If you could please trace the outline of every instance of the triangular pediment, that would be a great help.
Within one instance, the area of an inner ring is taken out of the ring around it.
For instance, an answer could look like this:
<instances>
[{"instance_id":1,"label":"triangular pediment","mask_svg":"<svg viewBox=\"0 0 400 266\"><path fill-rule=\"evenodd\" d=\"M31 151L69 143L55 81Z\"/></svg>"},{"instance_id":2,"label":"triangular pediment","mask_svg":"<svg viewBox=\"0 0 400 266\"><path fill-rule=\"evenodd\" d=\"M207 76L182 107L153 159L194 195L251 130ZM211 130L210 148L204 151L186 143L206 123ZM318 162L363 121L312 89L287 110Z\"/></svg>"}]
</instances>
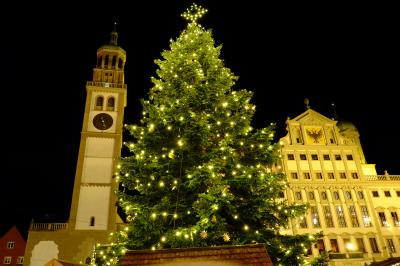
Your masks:
<instances>
[{"instance_id":1,"label":"triangular pediment","mask_svg":"<svg viewBox=\"0 0 400 266\"><path fill-rule=\"evenodd\" d=\"M337 122L333 120L311 109L307 109L307 110L293 119L291 119L291 122L299 123L305 125L303 124L318 125L323 125L327 123L333 124Z\"/></svg>"}]
</instances>

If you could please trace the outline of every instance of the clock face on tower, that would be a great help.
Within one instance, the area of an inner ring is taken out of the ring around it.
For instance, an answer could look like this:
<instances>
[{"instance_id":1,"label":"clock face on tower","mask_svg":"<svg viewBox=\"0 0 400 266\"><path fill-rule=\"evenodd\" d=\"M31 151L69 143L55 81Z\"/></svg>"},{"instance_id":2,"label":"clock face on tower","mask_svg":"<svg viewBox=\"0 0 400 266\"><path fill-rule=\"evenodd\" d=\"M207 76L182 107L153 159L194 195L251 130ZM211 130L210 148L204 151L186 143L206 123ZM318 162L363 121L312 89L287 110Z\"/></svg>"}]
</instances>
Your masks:
<instances>
[{"instance_id":1,"label":"clock face on tower","mask_svg":"<svg viewBox=\"0 0 400 266\"><path fill-rule=\"evenodd\" d=\"M113 119L109 114L105 113L100 113L96 115L95 115L93 119L93 124L97 129L101 130L105 130L109 129L112 125L113 123Z\"/></svg>"}]
</instances>

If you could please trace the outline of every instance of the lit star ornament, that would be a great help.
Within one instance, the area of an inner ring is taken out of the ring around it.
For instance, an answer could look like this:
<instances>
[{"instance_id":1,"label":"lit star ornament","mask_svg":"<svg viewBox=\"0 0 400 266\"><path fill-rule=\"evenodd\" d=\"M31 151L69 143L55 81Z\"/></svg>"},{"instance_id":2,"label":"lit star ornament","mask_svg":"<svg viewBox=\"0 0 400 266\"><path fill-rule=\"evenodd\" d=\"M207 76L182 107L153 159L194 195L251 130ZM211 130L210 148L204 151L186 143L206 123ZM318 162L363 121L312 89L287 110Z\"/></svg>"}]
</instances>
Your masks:
<instances>
[{"instance_id":1,"label":"lit star ornament","mask_svg":"<svg viewBox=\"0 0 400 266\"><path fill-rule=\"evenodd\" d=\"M229 242L230 241L230 237L228 233L224 233L223 235L223 239L225 242Z\"/></svg>"},{"instance_id":2,"label":"lit star ornament","mask_svg":"<svg viewBox=\"0 0 400 266\"><path fill-rule=\"evenodd\" d=\"M202 7L195 4L191 4L193 5L185 11L181 16L191 23L192 23L196 24L198 19L200 19L208 10Z\"/></svg>"},{"instance_id":3,"label":"lit star ornament","mask_svg":"<svg viewBox=\"0 0 400 266\"><path fill-rule=\"evenodd\" d=\"M200 236L202 239L206 239L208 236L208 235L207 231L203 230L200 234Z\"/></svg>"}]
</instances>

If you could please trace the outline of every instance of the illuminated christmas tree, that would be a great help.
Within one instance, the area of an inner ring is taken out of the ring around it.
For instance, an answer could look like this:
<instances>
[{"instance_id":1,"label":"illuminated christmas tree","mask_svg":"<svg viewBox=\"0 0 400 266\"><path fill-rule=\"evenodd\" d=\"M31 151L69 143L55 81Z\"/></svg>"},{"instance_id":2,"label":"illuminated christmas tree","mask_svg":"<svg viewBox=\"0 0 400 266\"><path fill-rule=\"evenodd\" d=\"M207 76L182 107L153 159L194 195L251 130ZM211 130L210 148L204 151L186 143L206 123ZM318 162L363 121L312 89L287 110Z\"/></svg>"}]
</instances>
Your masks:
<instances>
[{"instance_id":1,"label":"illuminated christmas tree","mask_svg":"<svg viewBox=\"0 0 400 266\"><path fill-rule=\"evenodd\" d=\"M306 207L301 205L290 205L278 196L286 187L286 177L274 169L279 147L274 141L274 125L259 129L252 129L251 122L256 108L251 102L253 92L245 90L233 90L236 78L219 57L221 46L216 46L210 30L205 30L197 21L207 11L194 4L182 16L189 21L187 27L176 40L171 40L170 49L162 52L162 59L154 61L158 65L157 78L152 78L153 85L146 100L142 100L143 116L139 125L125 125L131 136L125 144L131 153L121 161L117 178L120 183L119 204L126 214L127 227L113 234L113 243L102 251L100 259L111 264L116 263L116 258L130 249L156 249L265 243L274 264L297 265L303 261L305 248L313 239L307 235L288 236L280 234L280 230L288 226L289 219L304 214Z\"/></svg>"}]
</instances>

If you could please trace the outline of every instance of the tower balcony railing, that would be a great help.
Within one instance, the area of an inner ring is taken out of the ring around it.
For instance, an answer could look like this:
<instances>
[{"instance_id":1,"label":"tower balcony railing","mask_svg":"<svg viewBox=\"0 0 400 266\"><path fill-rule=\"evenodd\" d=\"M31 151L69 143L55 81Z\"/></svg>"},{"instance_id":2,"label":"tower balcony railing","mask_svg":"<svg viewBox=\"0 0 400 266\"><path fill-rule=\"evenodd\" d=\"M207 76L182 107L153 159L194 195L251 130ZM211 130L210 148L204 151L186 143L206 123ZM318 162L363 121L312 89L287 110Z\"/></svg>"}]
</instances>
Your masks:
<instances>
[{"instance_id":1,"label":"tower balcony railing","mask_svg":"<svg viewBox=\"0 0 400 266\"><path fill-rule=\"evenodd\" d=\"M127 85L126 84L112 83L108 82L104 82L88 81L87 84L87 86L94 86L108 88L121 88L126 89Z\"/></svg>"},{"instance_id":2,"label":"tower balcony railing","mask_svg":"<svg viewBox=\"0 0 400 266\"><path fill-rule=\"evenodd\" d=\"M55 231L66 230L68 227L68 223L31 223L29 231Z\"/></svg>"},{"instance_id":3,"label":"tower balcony railing","mask_svg":"<svg viewBox=\"0 0 400 266\"><path fill-rule=\"evenodd\" d=\"M365 176L365 179L368 181L400 181L400 175L392 175L387 174L383 175L369 175Z\"/></svg>"}]
</instances>

